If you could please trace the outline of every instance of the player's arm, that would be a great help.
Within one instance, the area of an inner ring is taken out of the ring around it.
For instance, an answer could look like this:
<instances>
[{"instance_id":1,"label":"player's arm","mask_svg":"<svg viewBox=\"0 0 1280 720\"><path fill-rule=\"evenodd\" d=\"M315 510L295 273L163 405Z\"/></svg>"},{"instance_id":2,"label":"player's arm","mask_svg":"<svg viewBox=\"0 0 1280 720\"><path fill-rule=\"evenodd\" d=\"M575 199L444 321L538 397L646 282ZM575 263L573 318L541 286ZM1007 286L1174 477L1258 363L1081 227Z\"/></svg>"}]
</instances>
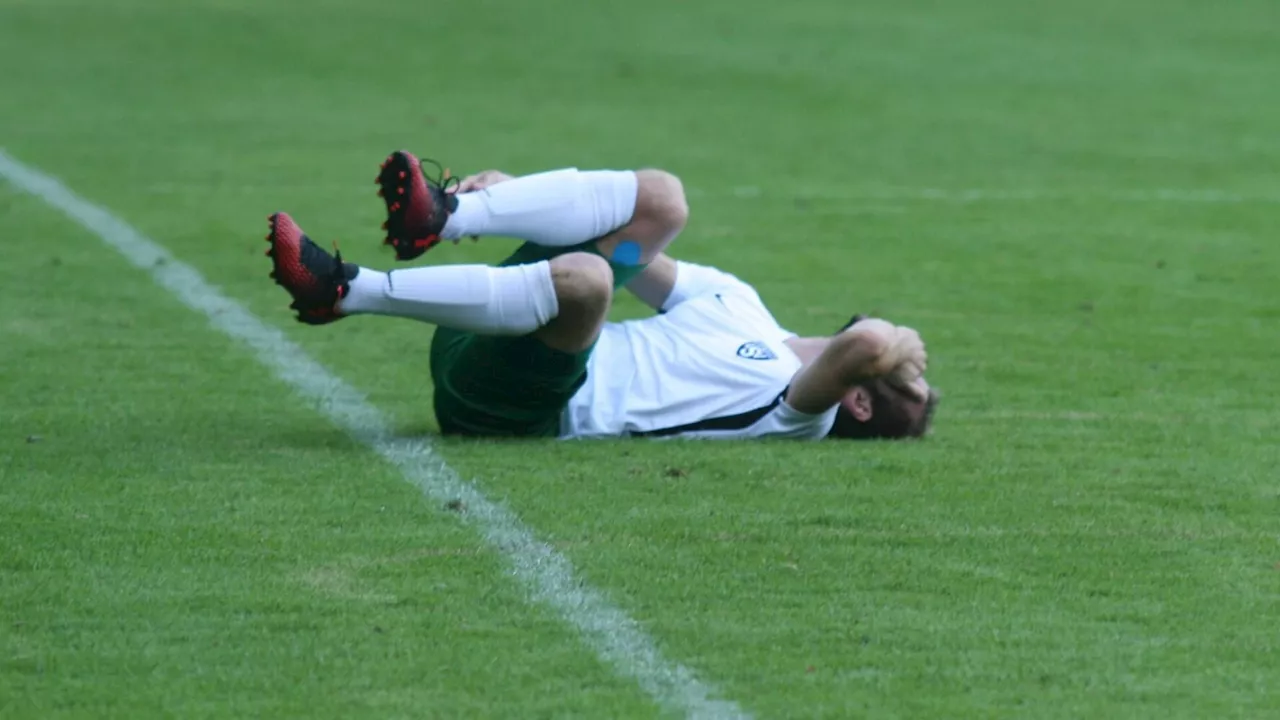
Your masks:
<instances>
[{"instance_id":1,"label":"player's arm","mask_svg":"<svg viewBox=\"0 0 1280 720\"><path fill-rule=\"evenodd\" d=\"M660 253L647 267L627 284L626 288L647 305L656 310L661 310L671 297L679 275L678 263L665 253Z\"/></svg>"},{"instance_id":2,"label":"player's arm","mask_svg":"<svg viewBox=\"0 0 1280 720\"><path fill-rule=\"evenodd\" d=\"M678 261L661 252L647 267L627 284L626 288L652 308L659 311L668 311L687 300L704 295L728 290L754 292L750 287L733 275L714 267L685 261Z\"/></svg>"},{"instance_id":3,"label":"player's arm","mask_svg":"<svg viewBox=\"0 0 1280 720\"><path fill-rule=\"evenodd\" d=\"M928 362L923 342L915 330L878 319L865 319L833 337L815 359L803 367L794 378L785 399L788 405L797 411L808 414L822 414L839 402L855 385L880 377L914 394L928 393L921 378Z\"/></svg>"}]
</instances>

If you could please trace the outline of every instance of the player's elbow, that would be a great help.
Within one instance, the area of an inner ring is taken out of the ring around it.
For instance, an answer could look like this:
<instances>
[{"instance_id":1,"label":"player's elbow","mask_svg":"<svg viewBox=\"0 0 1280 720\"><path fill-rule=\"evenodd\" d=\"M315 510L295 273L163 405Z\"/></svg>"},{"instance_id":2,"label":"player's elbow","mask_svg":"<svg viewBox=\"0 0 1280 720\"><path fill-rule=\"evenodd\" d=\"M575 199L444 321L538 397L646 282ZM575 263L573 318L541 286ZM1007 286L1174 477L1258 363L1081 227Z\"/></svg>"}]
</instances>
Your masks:
<instances>
[{"instance_id":1,"label":"player's elbow","mask_svg":"<svg viewBox=\"0 0 1280 720\"><path fill-rule=\"evenodd\" d=\"M682 182L677 176L667 171L655 169L637 170L638 188L636 218L652 226L663 236L673 236L683 230L688 221L689 209Z\"/></svg>"}]
</instances>

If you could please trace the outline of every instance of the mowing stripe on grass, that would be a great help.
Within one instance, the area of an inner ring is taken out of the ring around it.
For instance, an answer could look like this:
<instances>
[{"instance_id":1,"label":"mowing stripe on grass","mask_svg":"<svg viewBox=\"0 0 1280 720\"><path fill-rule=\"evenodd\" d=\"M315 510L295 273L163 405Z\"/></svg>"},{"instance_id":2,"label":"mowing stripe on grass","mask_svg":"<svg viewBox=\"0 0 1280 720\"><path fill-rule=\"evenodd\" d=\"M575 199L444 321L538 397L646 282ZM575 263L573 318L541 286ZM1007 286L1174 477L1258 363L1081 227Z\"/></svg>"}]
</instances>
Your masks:
<instances>
[{"instance_id":1,"label":"mowing stripe on grass","mask_svg":"<svg viewBox=\"0 0 1280 720\"><path fill-rule=\"evenodd\" d=\"M210 284L193 268L175 259L168 251L106 210L80 198L59 181L21 163L0 149L0 177L66 214L140 268L190 309L205 315L216 329L250 347L257 359L344 430L399 468L404 476L437 504L460 500L467 510L460 515L508 560L514 575L536 601L546 604L575 629L600 658L623 676L632 679L663 708L694 718L745 718L743 711L731 701L713 699L712 690L683 665L667 660L635 621L577 578L568 559L540 540L507 508L490 500L446 465L425 440L394 437L390 423L361 393L320 365L276 328L267 324Z\"/></svg>"},{"instance_id":2,"label":"mowing stripe on grass","mask_svg":"<svg viewBox=\"0 0 1280 720\"><path fill-rule=\"evenodd\" d=\"M1217 189L1188 189L1170 188L1115 190L1101 189L1087 190L1017 189L970 188L966 189L921 188L887 186L806 188L777 190L751 186L737 186L724 191L714 193L694 188L687 191L691 196L708 195L752 199L767 195L797 200L842 201L917 201L959 205L1008 202L1072 202L1149 203L1227 205L1252 204L1272 205L1280 203L1280 194L1239 192Z\"/></svg>"}]
</instances>

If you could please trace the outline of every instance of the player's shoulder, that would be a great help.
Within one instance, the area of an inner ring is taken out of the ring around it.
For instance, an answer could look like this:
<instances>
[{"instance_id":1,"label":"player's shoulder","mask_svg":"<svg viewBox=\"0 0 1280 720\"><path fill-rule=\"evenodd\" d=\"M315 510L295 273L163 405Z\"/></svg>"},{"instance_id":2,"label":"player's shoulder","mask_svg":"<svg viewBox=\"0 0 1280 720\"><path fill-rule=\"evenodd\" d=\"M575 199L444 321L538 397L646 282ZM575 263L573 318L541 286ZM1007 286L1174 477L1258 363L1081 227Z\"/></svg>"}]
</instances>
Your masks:
<instances>
[{"instance_id":1,"label":"player's shoulder","mask_svg":"<svg viewBox=\"0 0 1280 720\"><path fill-rule=\"evenodd\" d=\"M775 407L761 422L758 429L760 437L774 437L804 440L821 440L827 436L835 422L836 408L834 407L821 413L813 414L800 412L785 401L785 391Z\"/></svg>"}]
</instances>

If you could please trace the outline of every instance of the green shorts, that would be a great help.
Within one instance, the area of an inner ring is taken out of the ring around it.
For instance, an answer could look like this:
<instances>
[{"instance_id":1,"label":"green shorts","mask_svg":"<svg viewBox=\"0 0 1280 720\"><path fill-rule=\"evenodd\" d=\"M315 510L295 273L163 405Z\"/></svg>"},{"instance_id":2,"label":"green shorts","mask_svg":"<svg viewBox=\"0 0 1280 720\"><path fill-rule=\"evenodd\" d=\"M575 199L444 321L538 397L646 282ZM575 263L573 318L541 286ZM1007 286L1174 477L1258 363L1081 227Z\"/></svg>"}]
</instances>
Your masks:
<instances>
[{"instance_id":1,"label":"green shorts","mask_svg":"<svg viewBox=\"0 0 1280 720\"><path fill-rule=\"evenodd\" d=\"M534 337L488 336L441 327L435 331L430 354L430 369L434 385L434 410L442 433L452 435L527 437L555 437L559 432L561 414L570 399L586 380L590 350L572 354L550 348ZM576 251L596 252L594 242L566 248L549 248L528 243L517 249L501 266L528 264ZM615 289L621 287L642 270L642 266L625 266L609 262L614 272Z\"/></svg>"}]
</instances>

